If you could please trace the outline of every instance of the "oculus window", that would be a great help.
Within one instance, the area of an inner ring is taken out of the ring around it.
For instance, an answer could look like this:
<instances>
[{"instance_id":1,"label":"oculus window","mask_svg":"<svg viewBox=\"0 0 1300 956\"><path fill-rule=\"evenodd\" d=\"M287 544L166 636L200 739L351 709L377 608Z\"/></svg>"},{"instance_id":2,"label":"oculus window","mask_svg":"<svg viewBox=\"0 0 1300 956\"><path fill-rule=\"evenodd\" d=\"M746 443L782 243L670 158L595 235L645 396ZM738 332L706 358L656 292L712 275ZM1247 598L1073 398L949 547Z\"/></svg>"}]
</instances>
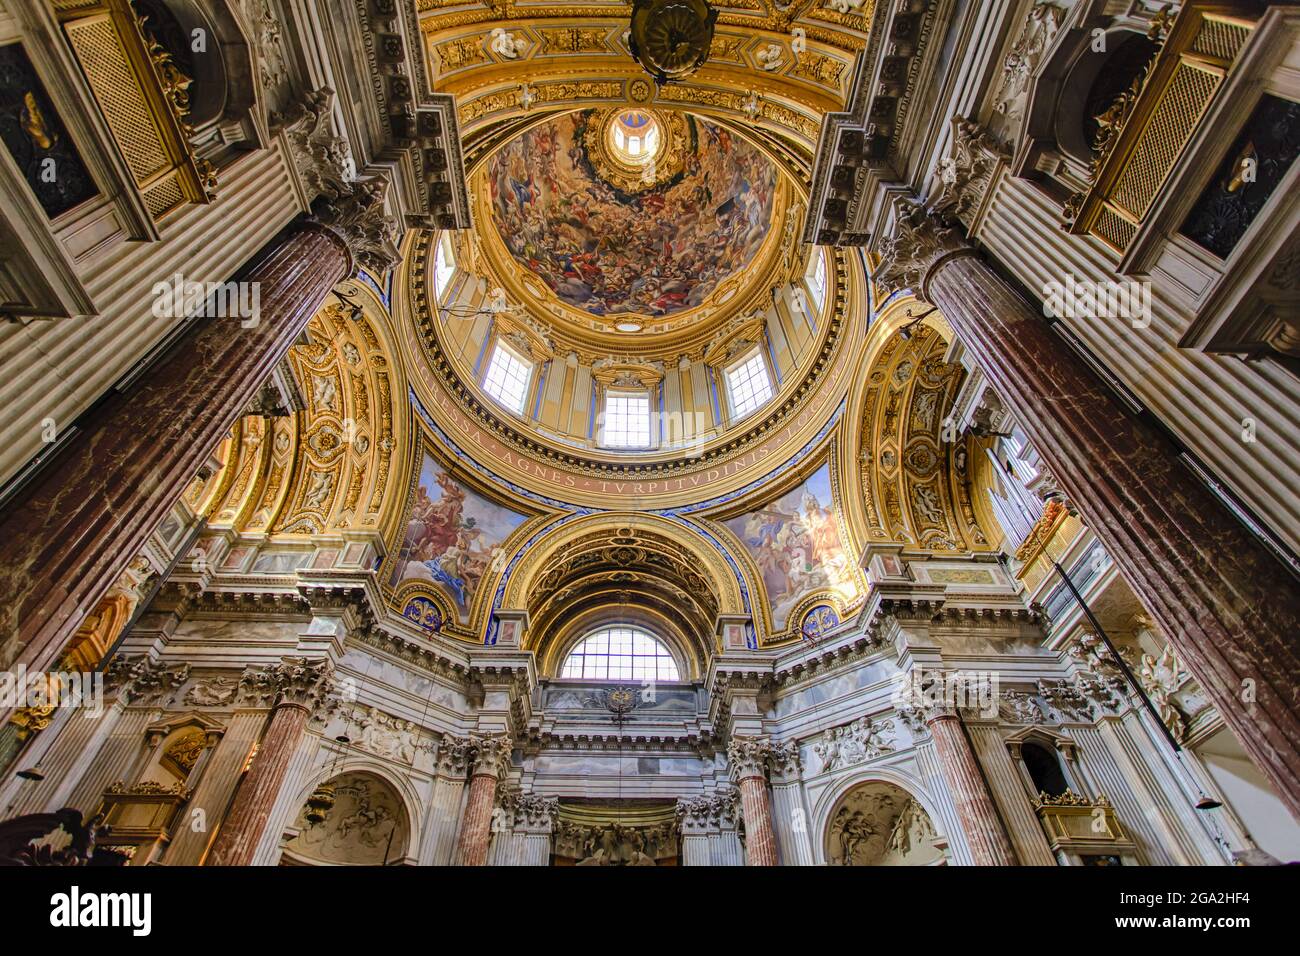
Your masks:
<instances>
[{"instance_id":1,"label":"oculus window","mask_svg":"<svg viewBox=\"0 0 1300 956\"><path fill-rule=\"evenodd\" d=\"M735 419L742 419L769 401L773 395L771 376L760 350L756 349L743 359L728 368L725 373L732 414Z\"/></svg>"},{"instance_id":2,"label":"oculus window","mask_svg":"<svg viewBox=\"0 0 1300 956\"><path fill-rule=\"evenodd\" d=\"M533 365L502 342L498 341L493 352L483 384L484 390L494 399L509 410L519 414L523 412Z\"/></svg>"},{"instance_id":3,"label":"oculus window","mask_svg":"<svg viewBox=\"0 0 1300 956\"><path fill-rule=\"evenodd\" d=\"M617 448L645 448L651 445L651 422L649 393L642 391L623 391L609 390L606 394L601 443L606 447Z\"/></svg>"},{"instance_id":4,"label":"oculus window","mask_svg":"<svg viewBox=\"0 0 1300 956\"><path fill-rule=\"evenodd\" d=\"M579 642L567 656L560 675L564 678L602 680L645 680L676 681L680 679L676 663L662 642L645 630L627 625L615 625L598 630Z\"/></svg>"}]
</instances>

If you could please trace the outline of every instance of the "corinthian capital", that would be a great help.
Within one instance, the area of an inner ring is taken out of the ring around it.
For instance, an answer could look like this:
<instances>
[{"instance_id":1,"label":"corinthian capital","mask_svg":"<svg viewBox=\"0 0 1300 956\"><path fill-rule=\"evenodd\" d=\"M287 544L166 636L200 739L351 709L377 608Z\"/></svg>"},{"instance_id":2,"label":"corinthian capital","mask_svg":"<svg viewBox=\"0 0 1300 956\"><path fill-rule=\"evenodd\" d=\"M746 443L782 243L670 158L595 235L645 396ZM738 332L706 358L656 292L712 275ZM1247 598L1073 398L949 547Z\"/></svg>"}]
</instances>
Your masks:
<instances>
[{"instance_id":1,"label":"corinthian capital","mask_svg":"<svg viewBox=\"0 0 1300 956\"><path fill-rule=\"evenodd\" d=\"M381 276L401 260L396 244L399 231L396 219L387 213L386 198L389 182L386 176L361 180L356 178L348 141L334 132L333 113L335 94L329 87L324 87L308 94L283 116L277 118L302 190L316 218L333 231L346 243L356 265Z\"/></svg>"},{"instance_id":2,"label":"corinthian capital","mask_svg":"<svg viewBox=\"0 0 1300 956\"><path fill-rule=\"evenodd\" d=\"M302 657L283 657L279 663L263 667L248 667L241 676L238 692L238 702L241 706L252 707L286 704L304 707L313 714L326 705L330 693L333 689L333 667L328 660L311 661Z\"/></svg>"},{"instance_id":3,"label":"corinthian capital","mask_svg":"<svg viewBox=\"0 0 1300 956\"><path fill-rule=\"evenodd\" d=\"M472 742L467 738L444 735L439 745L437 755L437 772L442 776L463 780L473 759L474 752Z\"/></svg>"},{"instance_id":4,"label":"corinthian capital","mask_svg":"<svg viewBox=\"0 0 1300 956\"><path fill-rule=\"evenodd\" d=\"M509 765L511 750L511 742L508 736L476 736L471 736L471 745L473 752L473 774L494 776L499 779Z\"/></svg>"},{"instance_id":5,"label":"corinthian capital","mask_svg":"<svg viewBox=\"0 0 1300 956\"><path fill-rule=\"evenodd\" d=\"M929 277L941 264L958 255L973 255L974 251L966 242L959 227L947 225L920 203L907 197L898 197L895 201L892 233L880 248L881 262L872 277L884 297L903 289L912 289L920 298L928 300L927 287Z\"/></svg>"},{"instance_id":6,"label":"corinthian capital","mask_svg":"<svg viewBox=\"0 0 1300 956\"><path fill-rule=\"evenodd\" d=\"M718 828L724 823L733 823L737 820L739 797L738 792L733 788L725 788L714 793L688 798L679 798L675 811L677 826L684 835L702 834Z\"/></svg>"},{"instance_id":7,"label":"corinthian capital","mask_svg":"<svg viewBox=\"0 0 1300 956\"><path fill-rule=\"evenodd\" d=\"M311 207L316 219L342 237L351 252L355 265L382 277L401 260L396 243L399 231L396 219L387 214L386 197L389 184L387 178L374 177L349 183L346 189L335 195L320 195Z\"/></svg>"},{"instance_id":8,"label":"corinthian capital","mask_svg":"<svg viewBox=\"0 0 1300 956\"><path fill-rule=\"evenodd\" d=\"M515 829L533 832L551 832L558 817L558 798L542 796L523 792L518 788L511 788L502 795L499 802Z\"/></svg>"},{"instance_id":9,"label":"corinthian capital","mask_svg":"<svg viewBox=\"0 0 1300 956\"><path fill-rule=\"evenodd\" d=\"M769 739L761 737L733 737L728 746L728 762L733 778L738 782L750 777L765 777L768 760L773 751L773 744Z\"/></svg>"},{"instance_id":10,"label":"corinthian capital","mask_svg":"<svg viewBox=\"0 0 1300 956\"><path fill-rule=\"evenodd\" d=\"M796 781L801 777L802 765L800 750L796 740L773 743L770 748L769 759L770 770L775 781L780 782L791 782Z\"/></svg>"}]
</instances>

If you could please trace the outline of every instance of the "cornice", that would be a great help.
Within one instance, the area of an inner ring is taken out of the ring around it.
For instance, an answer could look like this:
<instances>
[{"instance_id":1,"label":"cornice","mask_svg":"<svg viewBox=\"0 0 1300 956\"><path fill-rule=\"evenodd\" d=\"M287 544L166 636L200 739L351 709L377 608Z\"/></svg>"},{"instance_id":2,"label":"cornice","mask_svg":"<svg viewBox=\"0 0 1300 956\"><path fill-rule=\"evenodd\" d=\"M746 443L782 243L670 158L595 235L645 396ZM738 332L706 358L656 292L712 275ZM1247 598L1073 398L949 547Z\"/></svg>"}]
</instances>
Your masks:
<instances>
[{"instance_id":1,"label":"cornice","mask_svg":"<svg viewBox=\"0 0 1300 956\"><path fill-rule=\"evenodd\" d=\"M899 145L911 107L922 62L930 52L939 3L934 0L902 0L876 6L868 47L859 57L846 110L826 115L819 139L803 241L825 245L866 246L871 238L866 227L874 195L875 172L893 180L900 166Z\"/></svg>"}]
</instances>

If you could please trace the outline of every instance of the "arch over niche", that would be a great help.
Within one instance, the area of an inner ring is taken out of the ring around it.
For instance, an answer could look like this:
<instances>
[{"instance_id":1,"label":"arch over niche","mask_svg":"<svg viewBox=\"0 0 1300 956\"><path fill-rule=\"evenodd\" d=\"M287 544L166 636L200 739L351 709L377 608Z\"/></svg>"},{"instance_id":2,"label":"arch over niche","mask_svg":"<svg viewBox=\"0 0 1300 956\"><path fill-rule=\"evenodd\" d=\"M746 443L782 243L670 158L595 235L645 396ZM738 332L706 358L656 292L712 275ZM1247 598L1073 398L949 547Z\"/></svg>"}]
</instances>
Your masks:
<instances>
[{"instance_id":1,"label":"arch over niche","mask_svg":"<svg viewBox=\"0 0 1300 956\"><path fill-rule=\"evenodd\" d=\"M294 835L283 846L281 865L383 865L402 860L409 853L413 828L405 799L393 783L371 769L347 769L315 785L304 798L293 823Z\"/></svg>"},{"instance_id":2,"label":"arch over niche","mask_svg":"<svg viewBox=\"0 0 1300 956\"><path fill-rule=\"evenodd\" d=\"M909 548L939 554L960 554L994 550L972 495L973 456L984 454L973 437L958 434L949 421L966 373L959 363L946 361L952 332L937 311L916 322L929 309L910 296L890 301L872 324L856 389L849 402L857 414L846 416L844 428L855 430L846 443L856 454L844 457L845 485L861 491L847 509L861 540L870 543L900 542Z\"/></svg>"},{"instance_id":3,"label":"arch over niche","mask_svg":"<svg viewBox=\"0 0 1300 956\"><path fill-rule=\"evenodd\" d=\"M529 626L523 646L536 652L540 673L553 677L562 665L564 652L584 634L606 623L636 623L660 637L679 655L679 672L683 680L699 679L715 649L713 639L719 614L745 614L739 586L728 562L712 545L681 525L663 517L646 514L608 513L586 516L562 525L528 546L506 583L502 607L528 610Z\"/></svg>"},{"instance_id":4,"label":"arch over niche","mask_svg":"<svg viewBox=\"0 0 1300 956\"><path fill-rule=\"evenodd\" d=\"M258 71L248 39L241 24L243 14L235 12L235 0L133 0L134 11L144 19L144 29L172 58L174 64L191 82L185 91L189 99L188 123L194 130L196 139L208 138L218 123L242 123L247 139L258 140L253 109L257 98L256 77Z\"/></svg>"},{"instance_id":5,"label":"arch over niche","mask_svg":"<svg viewBox=\"0 0 1300 956\"><path fill-rule=\"evenodd\" d=\"M222 466L207 479L198 479L187 492L187 503L205 515L210 526L287 541L308 541L314 536L370 531L391 539L401 518L401 456L410 419L405 394L401 362L395 361L386 310L370 285L353 279L338 288L354 305L334 294L308 323L302 342L291 347L280 370L284 388L269 387L236 424L216 455ZM285 389L296 392L292 402Z\"/></svg>"},{"instance_id":6,"label":"arch over niche","mask_svg":"<svg viewBox=\"0 0 1300 956\"><path fill-rule=\"evenodd\" d=\"M930 866L946 864L945 841L937 829L932 815L910 791L892 780L877 777L852 783L836 799L822 830L822 851L825 861L831 865L858 866Z\"/></svg>"}]
</instances>

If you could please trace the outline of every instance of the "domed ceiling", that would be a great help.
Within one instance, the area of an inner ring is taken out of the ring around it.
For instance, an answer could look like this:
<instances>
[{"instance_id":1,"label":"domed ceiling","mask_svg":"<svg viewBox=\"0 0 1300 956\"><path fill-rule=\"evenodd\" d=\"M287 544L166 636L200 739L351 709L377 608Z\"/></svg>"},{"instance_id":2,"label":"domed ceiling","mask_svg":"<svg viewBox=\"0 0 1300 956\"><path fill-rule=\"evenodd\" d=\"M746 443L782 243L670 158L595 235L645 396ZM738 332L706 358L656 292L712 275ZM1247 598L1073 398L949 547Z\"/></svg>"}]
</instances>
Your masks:
<instances>
[{"instance_id":1,"label":"domed ceiling","mask_svg":"<svg viewBox=\"0 0 1300 956\"><path fill-rule=\"evenodd\" d=\"M515 262L542 280L562 302L597 316L637 315L663 318L703 304L719 285L751 264L771 229L778 178L777 169L760 151L721 127L687 114L587 109L548 120L505 145L488 164L487 175L495 229Z\"/></svg>"}]
</instances>

